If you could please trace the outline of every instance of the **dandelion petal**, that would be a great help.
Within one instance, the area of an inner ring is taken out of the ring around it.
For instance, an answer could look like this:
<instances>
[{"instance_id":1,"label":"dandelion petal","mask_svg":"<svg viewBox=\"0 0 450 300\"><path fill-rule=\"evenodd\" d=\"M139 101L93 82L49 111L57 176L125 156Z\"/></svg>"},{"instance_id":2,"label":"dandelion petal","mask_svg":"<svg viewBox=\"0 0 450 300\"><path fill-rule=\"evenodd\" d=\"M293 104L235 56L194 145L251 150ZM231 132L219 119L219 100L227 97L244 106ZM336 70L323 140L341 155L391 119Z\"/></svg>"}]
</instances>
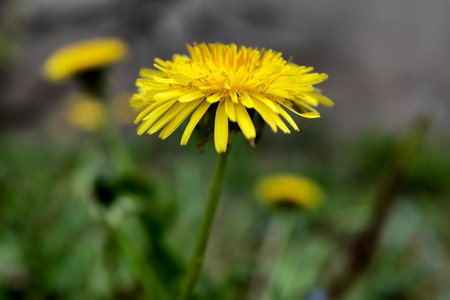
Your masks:
<instances>
[{"instance_id":1,"label":"dandelion petal","mask_svg":"<svg viewBox=\"0 0 450 300\"><path fill-rule=\"evenodd\" d=\"M216 150L218 153L222 153L226 152L228 141L228 118L225 111L225 106L224 102L220 102L217 109L216 114L214 132L214 141Z\"/></svg>"}]
</instances>

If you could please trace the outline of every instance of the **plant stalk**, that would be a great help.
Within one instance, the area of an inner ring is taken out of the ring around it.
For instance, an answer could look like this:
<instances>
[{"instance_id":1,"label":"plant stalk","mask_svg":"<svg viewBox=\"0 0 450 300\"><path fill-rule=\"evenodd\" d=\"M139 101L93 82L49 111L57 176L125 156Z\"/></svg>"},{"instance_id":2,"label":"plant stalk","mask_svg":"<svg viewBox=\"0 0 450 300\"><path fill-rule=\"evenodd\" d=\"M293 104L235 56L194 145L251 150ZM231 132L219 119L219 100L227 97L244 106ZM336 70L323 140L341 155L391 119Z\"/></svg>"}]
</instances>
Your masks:
<instances>
[{"instance_id":1,"label":"plant stalk","mask_svg":"<svg viewBox=\"0 0 450 300\"><path fill-rule=\"evenodd\" d=\"M214 177L210 192L201 227L197 239L194 252L186 275L184 284L181 295L180 300L186 300L191 299L202 267L207 246L208 241L219 200L222 188L226 170L226 168L230 150L229 149L224 153L219 154L219 158Z\"/></svg>"}]
</instances>

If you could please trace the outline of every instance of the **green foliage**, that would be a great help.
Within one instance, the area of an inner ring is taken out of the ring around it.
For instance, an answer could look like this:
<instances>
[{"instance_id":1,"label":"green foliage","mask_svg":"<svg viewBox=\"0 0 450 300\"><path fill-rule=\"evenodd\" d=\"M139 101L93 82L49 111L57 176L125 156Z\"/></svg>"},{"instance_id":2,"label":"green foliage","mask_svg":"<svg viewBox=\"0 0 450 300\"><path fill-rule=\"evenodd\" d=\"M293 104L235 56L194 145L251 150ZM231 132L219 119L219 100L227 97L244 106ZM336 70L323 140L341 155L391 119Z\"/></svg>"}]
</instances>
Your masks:
<instances>
[{"instance_id":1,"label":"green foliage","mask_svg":"<svg viewBox=\"0 0 450 300\"><path fill-rule=\"evenodd\" d=\"M207 195L216 158L209 143L202 154L193 145L176 151L158 148L160 144L130 139L129 145L139 171L135 174L117 176L111 172L102 149L90 139L66 145L38 136L22 133L0 137L0 299L150 299L153 292L158 290L169 299L176 299L193 246ZM393 155L397 140L394 136L369 134L365 139L346 144L337 152L331 145L319 153L301 144L284 148L284 153L266 136L255 153L241 136L237 135L233 144L229 169L197 293L197 299L264 299L251 296L271 293L273 299L303 299L323 291L333 274L342 268L336 258L348 241L365 226L370 216L375 191ZM395 208L391 211L373 262L344 299L445 299L449 289L444 281L437 279L448 277L448 271L439 266L449 264L445 252L449 250L450 240L443 229L449 226L446 211L449 190L450 162L445 145L434 142L422 146L408 167ZM253 201L253 185L263 175L278 172L294 172L310 177L323 186L327 194L323 207L316 212L300 213L286 247L281 249L277 243L269 244L267 252L261 252L263 245L268 242L267 224L277 217ZM271 277L275 261L279 263L275 278ZM327 142L318 140L316 146Z\"/></svg>"}]
</instances>

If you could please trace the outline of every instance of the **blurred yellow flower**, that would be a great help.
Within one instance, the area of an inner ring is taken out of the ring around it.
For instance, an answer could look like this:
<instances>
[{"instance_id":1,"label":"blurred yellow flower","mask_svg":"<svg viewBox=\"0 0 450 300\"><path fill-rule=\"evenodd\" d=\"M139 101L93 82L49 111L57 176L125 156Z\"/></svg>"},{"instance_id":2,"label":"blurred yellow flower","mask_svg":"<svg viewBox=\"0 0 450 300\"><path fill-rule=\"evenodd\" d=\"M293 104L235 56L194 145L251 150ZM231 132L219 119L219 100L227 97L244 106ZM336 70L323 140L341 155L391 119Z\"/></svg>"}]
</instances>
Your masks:
<instances>
[{"instance_id":1,"label":"blurred yellow flower","mask_svg":"<svg viewBox=\"0 0 450 300\"><path fill-rule=\"evenodd\" d=\"M82 95L77 95L77 97L71 100L69 104L66 117L69 123L74 127L82 131L90 132L99 130L104 123L105 119L102 103L96 99L95 99L90 96L85 94L80 94Z\"/></svg>"},{"instance_id":2,"label":"blurred yellow flower","mask_svg":"<svg viewBox=\"0 0 450 300\"><path fill-rule=\"evenodd\" d=\"M132 106L143 109L136 118L135 123L142 121L138 130L139 135L145 132L152 134L162 129L158 137L165 139L175 131L188 116L192 114L182 137L180 145L186 145L194 129L208 112L215 113L215 117L211 116L214 135L215 148L218 153L226 152L229 139L229 128L239 128L251 144L261 129L255 119L261 117L275 133L279 127L284 133L291 133L280 115L298 132L298 127L287 111L290 111L304 118L319 118L319 114L313 107L321 103L331 107L333 103L312 86L328 78L326 74L312 73L313 67L299 66L283 59L280 53L269 50L246 47L237 48L236 44L226 45L218 43L206 45L202 44L187 45L190 55L174 55L172 61L164 61L156 57L154 67L160 71L142 69L136 84L140 93L134 95L130 102ZM237 125L229 124L229 120Z\"/></svg>"},{"instance_id":3,"label":"blurred yellow flower","mask_svg":"<svg viewBox=\"0 0 450 300\"><path fill-rule=\"evenodd\" d=\"M46 78L51 81L60 81L77 74L94 70L107 66L124 58L128 51L128 46L121 40L117 38L99 38L78 42L59 49L52 54L45 63L43 71Z\"/></svg>"},{"instance_id":4,"label":"blurred yellow flower","mask_svg":"<svg viewBox=\"0 0 450 300\"><path fill-rule=\"evenodd\" d=\"M267 177L258 182L255 188L255 193L258 200L264 204L271 206L282 206L295 207L305 209L313 209L320 205L324 193L322 189L319 185L305 177L292 174L280 174Z\"/></svg>"}]
</instances>

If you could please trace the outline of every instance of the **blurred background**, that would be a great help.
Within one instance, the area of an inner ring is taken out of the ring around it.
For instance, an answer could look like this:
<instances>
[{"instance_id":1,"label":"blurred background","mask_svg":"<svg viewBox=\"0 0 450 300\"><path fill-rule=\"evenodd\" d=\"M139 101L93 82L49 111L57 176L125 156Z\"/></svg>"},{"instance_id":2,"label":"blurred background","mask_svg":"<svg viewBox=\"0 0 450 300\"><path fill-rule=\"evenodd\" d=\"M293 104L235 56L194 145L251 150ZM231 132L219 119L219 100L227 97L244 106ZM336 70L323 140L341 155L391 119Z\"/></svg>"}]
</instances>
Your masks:
<instances>
[{"instance_id":1,"label":"blurred background","mask_svg":"<svg viewBox=\"0 0 450 300\"><path fill-rule=\"evenodd\" d=\"M198 292L199 299L450 299L450 238L447 214L450 202L449 110L450 106L450 2L443 0L358 1L354 0L277 1L127 0L2 0L0 9L0 299L152 299L145 290L151 273L170 290L176 292L191 252L205 203L216 158L212 144L199 153L193 140L185 147L179 146L182 129L163 142L155 135L138 137L133 122L135 114L128 106L140 68L152 67L154 58L170 59L174 53L187 53L186 43L217 42L272 49L299 65L313 66L317 72L329 74L329 79L317 86L336 103L333 108L319 107L322 118L299 124L300 130L289 135L273 134L268 127L257 150L252 151L242 136L238 136L232 150L229 170ZM42 65L56 49L78 41L105 36L120 38L130 45L127 59L108 69L108 94L123 141L139 169L134 175L117 178L111 172L104 149L95 130L86 131L70 122L70 106L84 96L74 81L53 85L42 77ZM321 185L325 193L322 207L315 212L301 211L285 246L280 246L286 230L282 229L273 237L267 237L271 223L286 219L262 207L254 199L253 186L264 175L287 172L307 176Z\"/></svg>"}]
</instances>

